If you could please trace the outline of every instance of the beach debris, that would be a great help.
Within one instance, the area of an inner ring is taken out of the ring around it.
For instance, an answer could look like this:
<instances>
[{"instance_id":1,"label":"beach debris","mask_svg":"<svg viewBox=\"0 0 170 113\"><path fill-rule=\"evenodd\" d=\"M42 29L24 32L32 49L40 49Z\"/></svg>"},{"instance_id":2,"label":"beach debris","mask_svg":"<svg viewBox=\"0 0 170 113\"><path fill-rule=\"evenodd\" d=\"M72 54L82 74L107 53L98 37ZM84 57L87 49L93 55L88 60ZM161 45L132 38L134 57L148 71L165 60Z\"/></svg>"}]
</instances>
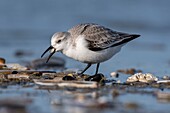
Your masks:
<instances>
[{"instance_id":1,"label":"beach debris","mask_svg":"<svg viewBox=\"0 0 170 113\"><path fill-rule=\"evenodd\" d=\"M141 73L143 71L139 70L138 70L134 68L129 68L131 69L121 69L116 71L122 73L127 74L131 74L132 75L136 73Z\"/></svg>"},{"instance_id":2,"label":"beach debris","mask_svg":"<svg viewBox=\"0 0 170 113\"><path fill-rule=\"evenodd\" d=\"M65 60L63 58L57 57L51 57L51 58L48 63L46 63L47 57L44 58L36 59L30 62L27 67L31 68L32 69L37 69L35 70L40 69L49 69L47 70L52 69L56 69L56 70L60 68L63 69L65 66Z\"/></svg>"},{"instance_id":3,"label":"beach debris","mask_svg":"<svg viewBox=\"0 0 170 113\"><path fill-rule=\"evenodd\" d=\"M67 87L82 88L97 88L98 86L97 82L93 81L65 81L61 80L63 81L59 80L44 80L34 79L33 82L34 80L35 84L42 86L54 86L63 87Z\"/></svg>"},{"instance_id":4,"label":"beach debris","mask_svg":"<svg viewBox=\"0 0 170 113\"><path fill-rule=\"evenodd\" d=\"M119 77L119 73L115 72L111 72L110 75L110 76L114 78L118 78Z\"/></svg>"},{"instance_id":5,"label":"beach debris","mask_svg":"<svg viewBox=\"0 0 170 113\"><path fill-rule=\"evenodd\" d=\"M145 83L158 81L158 78L153 75L154 74L147 73L145 74L141 73L137 73L129 77L128 78L126 81L127 82L145 82Z\"/></svg>"}]
</instances>

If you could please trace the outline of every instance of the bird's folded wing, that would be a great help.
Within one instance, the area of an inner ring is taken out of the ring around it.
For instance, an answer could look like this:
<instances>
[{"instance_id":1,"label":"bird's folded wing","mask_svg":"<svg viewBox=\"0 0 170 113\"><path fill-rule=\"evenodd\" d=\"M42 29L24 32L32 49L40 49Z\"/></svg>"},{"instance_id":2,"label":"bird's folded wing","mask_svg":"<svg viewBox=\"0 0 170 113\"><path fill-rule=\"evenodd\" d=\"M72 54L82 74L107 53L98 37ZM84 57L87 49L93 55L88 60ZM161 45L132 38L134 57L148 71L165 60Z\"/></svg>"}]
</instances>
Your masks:
<instances>
[{"instance_id":1,"label":"bird's folded wing","mask_svg":"<svg viewBox=\"0 0 170 113\"><path fill-rule=\"evenodd\" d=\"M118 32L114 31L103 26L101 26L97 24L90 24L86 23L88 24L81 24L77 26L76 26L69 30L70 33L74 36L82 35L86 38L85 39L88 43L88 48L93 51L98 51L106 49L110 47L112 47L120 45L132 40L140 36L138 35L131 35L126 33Z\"/></svg>"},{"instance_id":2,"label":"bird's folded wing","mask_svg":"<svg viewBox=\"0 0 170 113\"><path fill-rule=\"evenodd\" d=\"M90 26L92 27L87 27L82 34L84 35L86 40L88 43L88 48L93 51L98 51L106 49L112 47L121 45L126 43L140 36L141 35L130 34L119 32L113 31L110 29L106 28L102 26L92 26L94 27Z\"/></svg>"}]
</instances>

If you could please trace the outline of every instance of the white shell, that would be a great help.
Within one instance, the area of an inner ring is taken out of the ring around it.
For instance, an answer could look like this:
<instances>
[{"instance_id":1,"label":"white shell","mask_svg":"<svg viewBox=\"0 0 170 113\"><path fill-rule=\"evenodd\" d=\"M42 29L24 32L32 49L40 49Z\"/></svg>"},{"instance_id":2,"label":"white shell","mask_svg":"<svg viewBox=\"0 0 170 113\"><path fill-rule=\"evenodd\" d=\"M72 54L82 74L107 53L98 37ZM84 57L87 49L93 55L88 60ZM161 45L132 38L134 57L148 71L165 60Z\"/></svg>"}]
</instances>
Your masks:
<instances>
[{"instance_id":1,"label":"white shell","mask_svg":"<svg viewBox=\"0 0 170 113\"><path fill-rule=\"evenodd\" d=\"M143 82L147 82L145 83L150 82L158 81L158 78L153 75L149 73L144 74L142 73L137 73L133 75L127 78L129 79L125 80L128 82L138 82L136 81Z\"/></svg>"}]
</instances>

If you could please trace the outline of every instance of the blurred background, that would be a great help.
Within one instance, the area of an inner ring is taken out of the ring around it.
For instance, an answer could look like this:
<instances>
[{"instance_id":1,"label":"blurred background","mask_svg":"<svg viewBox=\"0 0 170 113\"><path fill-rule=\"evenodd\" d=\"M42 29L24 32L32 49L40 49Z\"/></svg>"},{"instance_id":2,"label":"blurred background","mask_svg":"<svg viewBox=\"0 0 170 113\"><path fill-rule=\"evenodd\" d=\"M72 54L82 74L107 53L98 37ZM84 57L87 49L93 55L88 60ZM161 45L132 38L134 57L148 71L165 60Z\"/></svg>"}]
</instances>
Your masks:
<instances>
[{"instance_id":1,"label":"blurred background","mask_svg":"<svg viewBox=\"0 0 170 113\"><path fill-rule=\"evenodd\" d=\"M50 45L50 41L51 37L55 32L62 31L66 31L75 25L82 23L96 23L110 28L114 30L130 33L134 33L142 35L141 37L129 43L121 49L123 50L115 56L110 60L102 64L100 68L100 72L104 72L107 76L109 73L118 69L135 68L143 70L145 72L149 72L154 73L161 76L170 73L169 66L170 68L170 57L169 59L170 51L169 53L170 47L170 12L169 14L170 8L170 0L164 0L163 1L157 0L115 0L86 0L82 1L78 0L14 0L1 0L0 3L0 57L4 57L7 61L7 63L13 62L17 62L30 61L39 58L46 48ZM56 55L64 58L67 62L66 63L67 68L74 68L83 69L85 65L74 60L70 59L59 53ZM23 57L18 57L19 52L25 52L26 55ZM88 70L88 73L93 74L94 66Z\"/></svg>"}]
</instances>

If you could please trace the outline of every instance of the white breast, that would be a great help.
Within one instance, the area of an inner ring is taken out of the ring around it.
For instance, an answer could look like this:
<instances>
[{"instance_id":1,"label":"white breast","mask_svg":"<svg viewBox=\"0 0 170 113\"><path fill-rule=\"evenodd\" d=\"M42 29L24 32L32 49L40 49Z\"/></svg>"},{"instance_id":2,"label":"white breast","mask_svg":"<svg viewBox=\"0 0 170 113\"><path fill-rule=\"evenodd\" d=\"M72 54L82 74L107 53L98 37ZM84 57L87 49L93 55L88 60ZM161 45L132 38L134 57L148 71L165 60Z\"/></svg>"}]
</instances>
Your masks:
<instances>
[{"instance_id":1,"label":"white breast","mask_svg":"<svg viewBox=\"0 0 170 113\"><path fill-rule=\"evenodd\" d=\"M81 62L88 63L99 63L105 61L109 59L118 52L120 51L121 47L121 46L114 47L110 48L100 51L92 51L87 48L87 46L88 42L86 41L82 35L81 35L74 41L76 42L76 46L71 45L73 44L69 44L70 46L66 49L68 50L64 50L63 53L67 56L72 58Z\"/></svg>"}]
</instances>

